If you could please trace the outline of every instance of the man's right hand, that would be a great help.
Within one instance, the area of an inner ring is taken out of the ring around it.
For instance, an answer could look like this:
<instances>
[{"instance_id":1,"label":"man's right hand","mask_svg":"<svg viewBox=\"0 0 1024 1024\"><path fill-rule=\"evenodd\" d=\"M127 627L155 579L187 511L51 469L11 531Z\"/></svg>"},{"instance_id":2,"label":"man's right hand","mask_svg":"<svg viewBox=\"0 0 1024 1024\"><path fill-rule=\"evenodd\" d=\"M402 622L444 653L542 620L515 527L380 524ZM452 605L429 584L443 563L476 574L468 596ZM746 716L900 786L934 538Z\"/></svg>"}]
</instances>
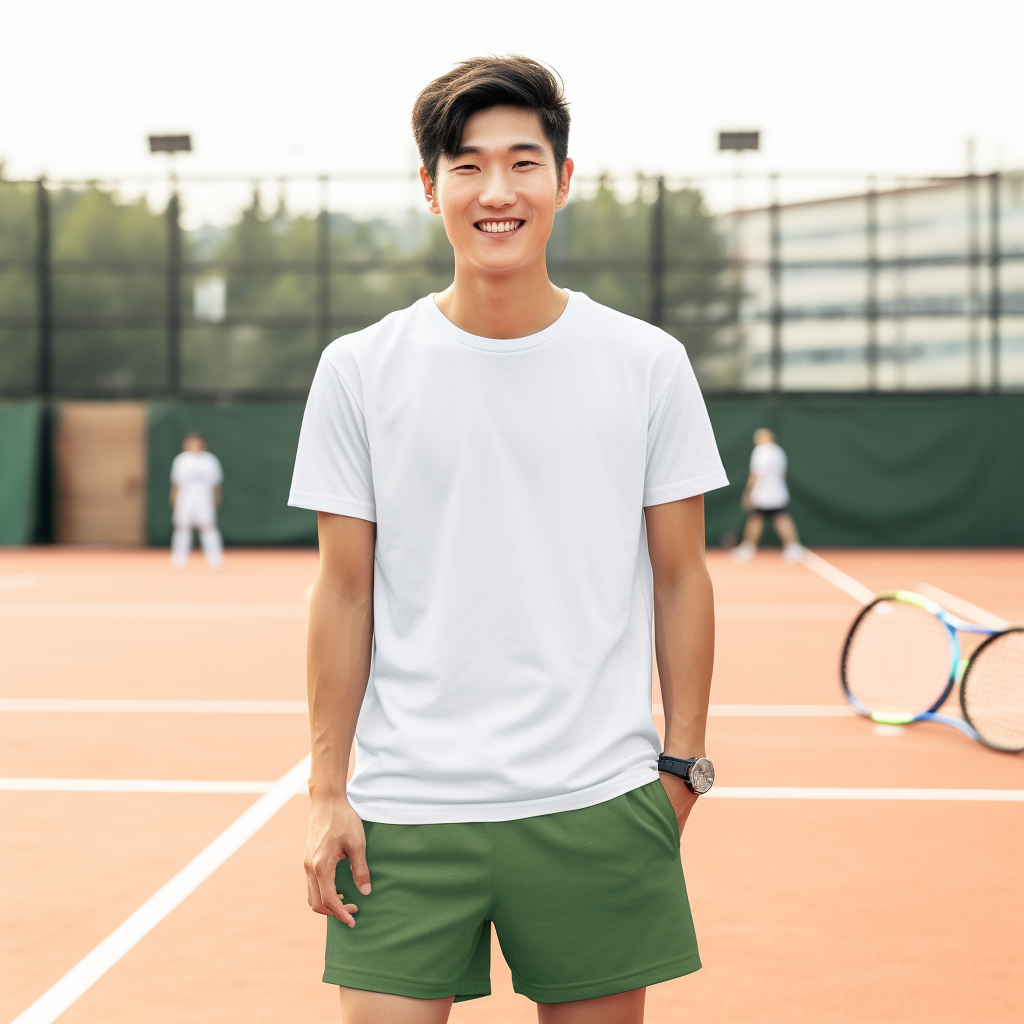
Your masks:
<instances>
[{"instance_id":1,"label":"man's right hand","mask_svg":"<svg viewBox=\"0 0 1024 1024\"><path fill-rule=\"evenodd\" d=\"M309 905L314 912L328 916L333 916L350 927L354 926L354 915L358 909L357 905L341 902L345 894L336 892L335 873L338 862L347 858L350 862L353 879L363 895L370 893L370 877L365 855L366 840L362 821L345 799L329 801L315 801L311 807L304 862L307 879Z\"/></svg>"}]
</instances>

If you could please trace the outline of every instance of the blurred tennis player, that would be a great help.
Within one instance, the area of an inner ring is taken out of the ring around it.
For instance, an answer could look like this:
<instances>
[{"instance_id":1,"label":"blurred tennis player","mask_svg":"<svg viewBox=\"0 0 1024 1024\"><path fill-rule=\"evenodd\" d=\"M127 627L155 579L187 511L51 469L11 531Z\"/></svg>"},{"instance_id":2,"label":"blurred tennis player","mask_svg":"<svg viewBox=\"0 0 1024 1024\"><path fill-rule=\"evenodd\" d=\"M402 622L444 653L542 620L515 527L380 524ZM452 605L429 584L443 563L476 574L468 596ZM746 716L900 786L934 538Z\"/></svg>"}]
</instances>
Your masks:
<instances>
[{"instance_id":1,"label":"blurred tennis player","mask_svg":"<svg viewBox=\"0 0 1024 1024\"><path fill-rule=\"evenodd\" d=\"M511 57L472 59L425 87L412 117L427 208L441 216L456 257L453 286L326 347L309 394L289 502L319 512L320 566L309 609L308 686L312 738L311 807L305 860L310 907L328 918L325 981L340 986L344 1024L444 1024L454 1001L488 995L492 923L518 990L538 1003L542 1024L640 1024L647 986L696 971L700 963L680 861L679 835L695 801L714 781L704 737L715 641L713 595L704 555L703 493L727 483L704 404L683 346L663 331L552 284L544 251L557 210L567 201L573 163L567 158L569 112L559 79L531 59ZM651 710L651 613L666 716L664 755ZM356 770L345 787L353 736Z\"/></svg>"},{"instance_id":2,"label":"blurred tennis player","mask_svg":"<svg viewBox=\"0 0 1024 1024\"><path fill-rule=\"evenodd\" d=\"M731 553L733 560L741 562L753 558L763 530L765 519L770 519L783 545L783 557L790 561L798 561L803 553L795 524L788 511L790 496L786 482L787 460L785 453L776 441L774 433L769 428L759 428L753 435L754 448L751 455L748 479L741 498L742 508L749 513L744 528L742 541Z\"/></svg>"},{"instance_id":3,"label":"blurred tennis player","mask_svg":"<svg viewBox=\"0 0 1024 1024\"><path fill-rule=\"evenodd\" d=\"M221 535L217 527L217 510L220 504L223 473L219 460L207 450L206 443L201 434L193 432L185 437L181 451L172 462L170 500L173 511L173 525L171 565L176 570L183 570L187 564L193 540L193 530L198 530L206 561L212 569L220 569L223 565L223 548Z\"/></svg>"}]
</instances>

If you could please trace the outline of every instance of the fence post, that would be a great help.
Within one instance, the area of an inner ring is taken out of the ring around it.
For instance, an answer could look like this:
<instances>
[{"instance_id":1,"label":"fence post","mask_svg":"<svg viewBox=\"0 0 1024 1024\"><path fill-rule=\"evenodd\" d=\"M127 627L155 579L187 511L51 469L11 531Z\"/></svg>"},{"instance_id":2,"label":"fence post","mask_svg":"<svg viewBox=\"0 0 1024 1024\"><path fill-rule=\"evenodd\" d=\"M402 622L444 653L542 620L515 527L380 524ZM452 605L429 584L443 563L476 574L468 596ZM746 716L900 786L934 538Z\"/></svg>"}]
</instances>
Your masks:
<instances>
[{"instance_id":1,"label":"fence post","mask_svg":"<svg viewBox=\"0 0 1024 1024\"><path fill-rule=\"evenodd\" d=\"M1000 236L1000 174L997 170L990 175L990 297L989 310L990 332L990 360L991 364L990 385L993 392L1000 390L1001 384L1001 295L1000 269L1001 261Z\"/></svg>"},{"instance_id":2,"label":"fence post","mask_svg":"<svg viewBox=\"0 0 1024 1024\"><path fill-rule=\"evenodd\" d=\"M869 180L866 196L866 208L867 278L865 314L867 331L866 354L868 385L868 390L878 390L878 368L879 356L878 333L878 203L876 179L872 176Z\"/></svg>"},{"instance_id":3,"label":"fence post","mask_svg":"<svg viewBox=\"0 0 1024 1024\"><path fill-rule=\"evenodd\" d=\"M771 327L770 350L770 389L776 392L781 390L782 382L782 324L783 318L781 284L782 280L781 247L781 210L779 202L778 175L772 173L772 200L770 208L769 235L770 254L769 261L770 291L770 319Z\"/></svg>"},{"instance_id":4,"label":"fence post","mask_svg":"<svg viewBox=\"0 0 1024 1024\"><path fill-rule=\"evenodd\" d=\"M53 299L51 215L50 198L45 182L45 176L40 176L37 185L37 230L36 249L37 301L37 356L36 389L40 396L49 399L53 392Z\"/></svg>"},{"instance_id":5,"label":"fence post","mask_svg":"<svg viewBox=\"0 0 1024 1024\"><path fill-rule=\"evenodd\" d=\"M317 219L316 256L317 298L316 308L317 332L317 347L322 351L330 342L331 313L330 302L330 261L329 180L325 175L320 177L320 208Z\"/></svg>"},{"instance_id":6,"label":"fence post","mask_svg":"<svg viewBox=\"0 0 1024 1024\"><path fill-rule=\"evenodd\" d=\"M180 394L181 376L181 304L182 264L179 196L176 181L172 179L172 190L166 210L167 228L167 307L166 312L167 350L166 354L167 364L166 370L167 390L172 397Z\"/></svg>"},{"instance_id":7,"label":"fence post","mask_svg":"<svg viewBox=\"0 0 1024 1024\"><path fill-rule=\"evenodd\" d=\"M664 305L665 205L665 180L663 176L658 176L656 198L652 208L652 216L650 234L650 280L651 300L649 321L656 326L661 327L664 320Z\"/></svg>"},{"instance_id":8,"label":"fence post","mask_svg":"<svg viewBox=\"0 0 1024 1024\"><path fill-rule=\"evenodd\" d=\"M979 329L979 315L981 311L980 290L980 215L978 187L978 176L971 170L966 179L968 223L968 343L971 387L977 391L981 386L981 367Z\"/></svg>"}]
</instances>

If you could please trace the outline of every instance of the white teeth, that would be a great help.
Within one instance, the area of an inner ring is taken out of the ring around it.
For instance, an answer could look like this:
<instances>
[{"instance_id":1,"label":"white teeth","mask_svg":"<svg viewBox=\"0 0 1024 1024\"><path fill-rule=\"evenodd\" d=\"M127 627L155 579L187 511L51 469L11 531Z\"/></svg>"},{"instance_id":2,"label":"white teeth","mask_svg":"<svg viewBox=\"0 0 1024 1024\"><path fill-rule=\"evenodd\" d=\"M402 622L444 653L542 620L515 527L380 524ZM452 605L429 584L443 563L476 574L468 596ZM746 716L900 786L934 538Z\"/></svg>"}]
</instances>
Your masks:
<instances>
[{"instance_id":1,"label":"white teeth","mask_svg":"<svg viewBox=\"0 0 1024 1024\"><path fill-rule=\"evenodd\" d=\"M523 224L521 221L503 221L501 222L482 222L478 225L481 229L489 233L500 233L514 230Z\"/></svg>"}]
</instances>

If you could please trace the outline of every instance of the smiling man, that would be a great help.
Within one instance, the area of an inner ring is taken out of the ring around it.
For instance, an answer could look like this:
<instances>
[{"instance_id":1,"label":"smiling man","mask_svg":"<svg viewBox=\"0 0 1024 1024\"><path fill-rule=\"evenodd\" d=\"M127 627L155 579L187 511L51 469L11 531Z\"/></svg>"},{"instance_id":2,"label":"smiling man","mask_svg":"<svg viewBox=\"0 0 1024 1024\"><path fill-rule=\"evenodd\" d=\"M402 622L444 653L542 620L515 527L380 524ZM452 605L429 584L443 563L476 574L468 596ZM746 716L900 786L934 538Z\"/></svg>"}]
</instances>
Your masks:
<instances>
[{"instance_id":1,"label":"smiling man","mask_svg":"<svg viewBox=\"0 0 1024 1024\"><path fill-rule=\"evenodd\" d=\"M682 345L663 332L550 283L544 247L570 187L569 112L557 77L533 60L509 57L470 60L426 87L415 104L413 120L426 202L443 220L457 263L452 286L326 348L307 401L290 502L318 511L321 561L309 611L308 684L312 736L311 811L305 861L311 909L329 916L324 981L340 986L344 1024L442 1024L454 1001L488 994L492 923L519 992L536 1001L541 1024L637 1024L643 1019L645 986L696 971L700 965L680 861L679 836L696 798L714 781L704 736L714 649L713 595L704 559L703 492L727 483L701 396ZM651 708L652 615L666 719L663 753ZM352 740L356 769L346 786Z\"/></svg>"}]
</instances>

